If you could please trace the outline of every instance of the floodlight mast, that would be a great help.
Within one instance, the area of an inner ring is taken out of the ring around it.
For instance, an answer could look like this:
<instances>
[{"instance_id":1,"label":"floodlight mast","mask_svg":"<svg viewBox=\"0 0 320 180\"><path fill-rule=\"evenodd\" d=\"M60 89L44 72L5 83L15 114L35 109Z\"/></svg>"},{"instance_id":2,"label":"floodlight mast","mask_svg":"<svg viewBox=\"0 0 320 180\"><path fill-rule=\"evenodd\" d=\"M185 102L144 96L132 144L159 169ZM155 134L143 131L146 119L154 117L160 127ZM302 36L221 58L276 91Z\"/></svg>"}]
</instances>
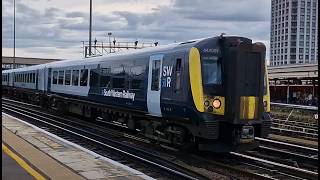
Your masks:
<instances>
[{"instance_id":1,"label":"floodlight mast","mask_svg":"<svg viewBox=\"0 0 320 180\"><path fill-rule=\"evenodd\" d=\"M15 69L16 62L15 61L15 0L14 1L14 15L13 13L14 17L13 29L14 35L13 33L13 38L14 42L13 40L13 47L14 45L13 50L13 65L12 69Z\"/></svg>"},{"instance_id":2,"label":"floodlight mast","mask_svg":"<svg viewBox=\"0 0 320 180\"><path fill-rule=\"evenodd\" d=\"M89 56L93 55L92 54L91 49L92 45L91 44L92 30L92 0L90 0L90 11L89 26Z\"/></svg>"}]
</instances>

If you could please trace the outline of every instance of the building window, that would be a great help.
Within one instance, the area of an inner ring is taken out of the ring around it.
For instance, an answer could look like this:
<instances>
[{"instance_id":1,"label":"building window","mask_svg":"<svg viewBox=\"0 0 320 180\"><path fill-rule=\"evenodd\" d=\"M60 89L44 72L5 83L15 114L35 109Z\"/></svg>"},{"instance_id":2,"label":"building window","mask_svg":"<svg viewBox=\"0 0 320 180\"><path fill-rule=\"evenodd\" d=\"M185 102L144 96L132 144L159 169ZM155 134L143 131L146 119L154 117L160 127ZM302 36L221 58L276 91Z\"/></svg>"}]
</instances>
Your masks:
<instances>
[{"instance_id":1,"label":"building window","mask_svg":"<svg viewBox=\"0 0 320 180\"><path fill-rule=\"evenodd\" d=\"M306 54L305 59L309 59L309 55L307 55Z\"/></svg>"},{"instance_id":2,"label":"building window","mask_svg":"<svg viewBox=\"0 0 320 180\"><path fill-rule=\"evenodd\" d=\"M303 59L303 55L299 55L299 59L302 60Z\"/></svg>"},{"instance_id":3,"label":"building window","mask_svg":"<svg viewBox=\"0 0 320 180\"><path fill-rule=\"evenodd\" d=\"M303 53L303 48L299 48L299 53Z\"/></svg>"},{"instance_id":4,"label":"building window","mask_svg":"<svg viewBox=\"0 0 320 180\"><path fill-rule=\"evenodd\" d=\"M304 40L304 35L300 35L300 40Z\"/></svg>"},{"instance_id":5,"label":"building window","mask_svg":"<svg viewBox=\"0 0 320 180\"><path fill-rule=\"evenodd\" d=\"M304 33L304 28L300 28L300 33Z\"/></svg>"}]
</instances>

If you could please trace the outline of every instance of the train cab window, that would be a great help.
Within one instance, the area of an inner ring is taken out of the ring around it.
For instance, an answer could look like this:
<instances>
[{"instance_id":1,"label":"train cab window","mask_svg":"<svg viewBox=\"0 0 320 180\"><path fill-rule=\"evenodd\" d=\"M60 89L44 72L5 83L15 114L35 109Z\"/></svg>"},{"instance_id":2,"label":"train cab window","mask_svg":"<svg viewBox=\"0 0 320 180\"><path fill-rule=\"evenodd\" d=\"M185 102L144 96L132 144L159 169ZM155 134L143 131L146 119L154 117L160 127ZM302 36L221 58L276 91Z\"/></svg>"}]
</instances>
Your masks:
<instances>
[{"instance_id":1,"label":"train cab window","mask_svg":"<svg viewBox=\"0 0 320 180\"><path fill-rule=\"evenodd\" d=\"M58 75L59 79L58 77L58 83L59 85L63 85L64 73L64 71L59 71L59 77Z\"/></svg>"},{"instance_id":2,"label":"train cab window","mask_svg":"<svg viewBox=\"0 0 320 180\"><path fill-rule=\"evenodd\" d=\"M110 68L102 68L100 74L100 87L109 88L110 88L111 84L110 72Z\"/></svg>"},{"instance_id":3,"label":"train cab window","mask_svg":"<svg viewBox=\"0 0 320 180\"><path fill-rule=\"evenodd\" d=\"M52 84L57 84L58 78L58 72L57 71L53 71L53 77Z\"/></svg>"},{"instance_id":4,"label":"train cab window","mask_svg":"<svg viewBox=\"0 0 320 180\"><path fill-rule=\"evenodd\" d=\"M206 85L219 85L222 83L221 78L221 64L219 60L215 59L211 59L209 60L202 60L202 74L203 84Z\"/></svg>"},{"instance_id":5,"label":"train cab window","mask_svg":"<svg viewBox=\"0 0 320 180\"><path fill-rule=\"evenodd\" d=\"M71 70L66 70L65 73L65 85L70 85L71 75Z\"/></svg>"},{"instance_id":6,"label":"train cab window","mask_svg":"<svg viewBox=\"0 0 320 180\"><path fill-rule=\"evenodd\" d=\"M80 81L80 86L87 86L88 76L88 69L83 69L81 70Z\"/></svg>"},{"instance_id":7,"label":"train cab window","mask_svg":"<svg viewBox=\"0 0 320 180\"><path fill-rule=\"evenodd\" d=\"M74 86L78 86L79 82L79 70L73 70L72 75L72 85Z\"/></svg>"},{"instance_id":8,"label":"train cab window","mask_svg":"<svg viewBox=\"0 0 320 180\"><path fill-rule=\"evenodd\" d=\"M181 68L182 70L181 66L182 60L183 59L179 58L177 59L176 60L176 82L175 93L178 93L181 88Z\"/></svg>"},{"instance_id":9,"label":"train cab window","mask_svg":"<svg viewBox=\"0 0 320 180\"><path fill-rule=\"evenodd\" d=\"M161 64L160 60L154 60L152 63L152 77L151 86L151 90L156 91L160 90L159 89L160 73L160 62Z\"/></svg>"}]
</instances>

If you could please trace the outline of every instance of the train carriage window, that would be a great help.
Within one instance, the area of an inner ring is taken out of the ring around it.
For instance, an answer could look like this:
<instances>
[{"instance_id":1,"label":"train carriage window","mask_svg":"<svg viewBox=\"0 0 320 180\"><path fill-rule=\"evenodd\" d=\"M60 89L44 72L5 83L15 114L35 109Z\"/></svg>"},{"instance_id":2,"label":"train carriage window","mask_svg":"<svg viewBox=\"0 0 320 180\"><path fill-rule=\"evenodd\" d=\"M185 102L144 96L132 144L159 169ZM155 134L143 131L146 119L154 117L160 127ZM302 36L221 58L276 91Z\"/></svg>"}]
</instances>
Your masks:
<instances>
[{"instance_id":1,"label":"train carriage window","mask_svg":"<svg viewBox=\"0 0 320 180\"><path fill-rule=\"evenodd\" d=\"M88 76L88 69L83 69L81 70L80 81L80 86L87 86Z\"/></svg>"},{"instance_id":2,"label":"train carriage window","mask_svg":"<svg viewBox=\"0 0 320 180\"><path fill-rule=\"evenodd\" d=\"M35 73L32 73L33 77L33 83L36 83L36 78Z\"/></svg>"},{"instance_id":3,"label":"train carriage window","mask_svg":"<svg viewBox=\"0 0 320 180\"><path fill-rule=\"evenodd\" d=\"M72 75L72 85L74 86L78 86L79 84L79 70L73 70Z\"/></svg>"},{"instance_id":4,"label":"train carriage window","mask_svg":"<svg viewBox=\"0 0 320 180\"><path fill-rule=\"evenodd\" d=\"M64 73L64 71L59 71L59 76L58 74L59 79L58 77L58 83L59 85L63 85Z\"/></svg>"},{"instance_id":5,"label":"train carriage window","mask_svg":"<svg viewBox=\"0 0 320 180\"><path fill-rule=\"evenodd\" d=\"M27 74L24 74L24 81L22 82L26 83L27 81Z\"/></svg>"},{"instance_id":6,"label":"train carriage window","mask_svg":"<svg viewBox=\"0 0 320 180\"><path fill-rule=\"evenodd\" d=\"M53 77L52 84L57 84L58 78L58 72L57 71L53 71Z\"/></svg>"},{"instance_id":7,"label":"train carriage window","mask_svg":"<svg viewBox=\"0 0 320 180\"><path fill-rule=\"evenodd\" d=\"M181 58L177 58L179 59L176 59L176 83L175 92L178 93L181 88L181 70L182 68L181 69L182 64L181 66L182 59Z\"/></svg>"},{"instance_id":8,"label":"train carriage window","mask_svg":"<svg viewBox=\"0 0 320 180\"><path fill-rule=\"evenodd\" d=\"M123 77L113 77L112 80L113 85L112 83L113 87L114 88L125 88L125 78Z\"/></svg>"},{"instance_id":9,"label":"train carriage window","mask_svg":"<svg viewBox=\"0 0 320 180\"><path fill-rule=\"evenodd\" d=\"M65 85L70 85L71 75L71 70L66 70L65 73Z\"/></svg>"},{"instance_id":10,"label":"train carriage window","mask_svg":"<svg viewBox=\"0 0 320 180\"><path fill-rule=\"evenodd\" d=\"M144 76L143 71L144 73L144 67L142 66L134 66L133 68L132 66L130 70L131 74L131 89L140 89L142 90L144 86L144 79L143 81Z\"/></svg>"},{"instance_id":11,"label":"train carriage window","mask_svg":"<svg viewBox=\"0 0 320 180\"><path fill-rule=\"evenodd\" d=\"M33 75L32 74L34 73L29 73L29 83L33 83Z\"/></svg>"},{"instance_id":12,"label":"train carriage window","mask_svg":"<svg viewBox=\"0 0 320 180\"><path fill-rule=\"evenodd\" d=\"M90 72L90 87L99 87L99 76L98 69L91 69Z\"/></svg>"},{"instance_id":13,"label":"train carriage window","mask_svg":"<svg viewBox=\"0 0 320 180\"><path fill-rule=\"evenodd\" d=\"M161 64L160 60L154 60L152 63L152 75L151 90L156 91L160 90L159 89L160 71L160 62Z\"/></svg>"},{"instance_id":14,"label":"train carriage window","mask_svg":"<svg viewBox=\"0 0 320 180\"><path fill-rule=\"evenodd\" d=\"M111 83L110 72L110 68L102 68L100 74L100 87L109 88L111 87Z\"/></svg>"}]
</instances>

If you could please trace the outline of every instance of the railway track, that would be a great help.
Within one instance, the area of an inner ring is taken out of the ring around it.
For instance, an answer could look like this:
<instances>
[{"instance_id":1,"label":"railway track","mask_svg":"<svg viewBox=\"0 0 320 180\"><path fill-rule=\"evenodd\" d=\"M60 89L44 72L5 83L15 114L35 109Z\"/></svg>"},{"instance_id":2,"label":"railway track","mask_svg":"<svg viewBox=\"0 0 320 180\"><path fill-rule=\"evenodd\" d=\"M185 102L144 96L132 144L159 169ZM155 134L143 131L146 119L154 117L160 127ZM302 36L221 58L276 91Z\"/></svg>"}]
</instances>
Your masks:
<instances>
[{"instance_id":1,"label":"railway track","mask_svg":"<svg viewBox=\"0 0 320 180\"><path fill-rule=\"evenodd\" d=\"M78 123L80 121L67 119L56 116L40 111L40 107L24 103L3 99L3 111L10 111L9 108L16 111L16 115L20 112L21 118L25 119L24 115L29 115L28 120L53 133L63 137L105 156L111 157L116 156L114 160L121 162L124 164L132 164L130 167L137 169L152 177L158 178L171 179L175 177L182 179L194 178L197 179L215 179L217 173L224 177L234 179L298 179L305 178L304 175L310 172L307 170L301 169L294 166L290 170L289 165L273 162L272 160L264 161L263 157L254 157L254 154L249 155L237 156L231 153L231 154L222 158L218 157L212 157L212 153L209 158L203 156L188 154L182 154L179 152L170 152L170 155L162 155L165 153L161 153L151 150L153 157L143 157L148 161L157 159L161 159L163 161L169 161L171 165L165 166L166 162L153 162L168 168L174 171L180 172L185 175L185 177L177 176L178 175L173 176L171 171L164 173L158 171L150 165L141 165L130 158L128 160L122 155L111 155L103 143L110 146L104 142L96 142L92 140L108 137L105 133L107 132L117 139L118 142L128 142L128 139L132 139L140 141L144 143L149 143L148 140L138 137L129 133L121 133L118 131L111 129L103 130L99 127L93 126L93 123L84 122ZM77 129L68 128L64 127L65 131L56 127L52 128L49 124L44 125L43 122L37 123L36 120L30 120L32 117L46 122L50 122L57 126L61 122L52 122L55 121L61 121L70 126ZM84 132L81 133L79 129L93 129L92 132L86 132L85 131L86 137L88 133L91 137L87 137L88 139L82 137ZM317 173L312 173L308 175L307 179L313 179L317 177ZM150 149L145 149L141 152L150 152ZM74 133L71 137L69 131L74 131ZM133 153L138 150L133 150L132 155L139 156ZM90 128L83 128L83 126L90 126ZM200 175L194 171L207 175ZM95 139L92 134L92 133L93 132L95 133ZM76 134L83 134L80 137ZM216 172L213 175L209 172ZM130 146L135 146L131 142Z\"/></svg>"},{"instance_id":2,"label":"railway track","mask_svg":"<svg viewBox=\"0 0 320 180\"><path fill-rule=\"evenodd\" d=\"M12 114L37 126L66 139L89 149L101 155L127 165L157 179L208 179L208 178L196 172L194 172L177 165L154 154L125 144L107 137L96 131L94 132L86 130L88 128L81 128L79 123L66 124L51 117L45 116L39 112L36 112L29 109L10 104L4 102L2 106L4 112Z\"/></svg>"}]
</instances>

